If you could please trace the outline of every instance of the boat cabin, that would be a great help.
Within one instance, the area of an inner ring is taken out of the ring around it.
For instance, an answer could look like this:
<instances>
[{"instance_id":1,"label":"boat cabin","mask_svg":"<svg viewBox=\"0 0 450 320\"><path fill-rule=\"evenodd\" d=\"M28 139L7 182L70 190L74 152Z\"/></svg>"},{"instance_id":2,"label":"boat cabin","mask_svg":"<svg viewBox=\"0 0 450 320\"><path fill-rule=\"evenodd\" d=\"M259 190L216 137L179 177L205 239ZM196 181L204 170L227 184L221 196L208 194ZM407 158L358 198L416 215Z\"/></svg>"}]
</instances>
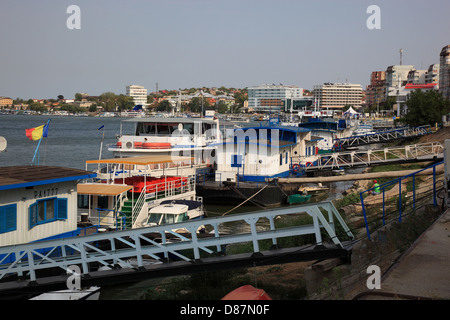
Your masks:
<instances>
[{"instance_id":1,"label":"boat cabin","mask_svg":"<svg viewBox=\"0 0 450 320\"><path fill-rule=\"evenodd\" d=\"M229 181L234 182L241 181L264 182L266 178L286 177L289 176L292 165L294 159L301 157L307 156L309 152L313 155L316 154L317 140L311 136L310 130L302 128L296 127L272 126L274 127L260 127L242 128L234 130L234 134L227 139L224 143L217 145L217 151L216 163L217 167L215 181Z\"/></svg>"},{"instance_id":2,"label":"boat cabin","mask_svg":"<svg viewBox=\"0 0 450 320\"><path fill-rule=\"evenodd\" d=\"M188 213L188 206L181 204L163 204L165 205L160 205L150 209L147 221L143 225L147 227L166 224L170 224L182 222L189 220Z\"/></svg>"},{"instance_id":3,"label":"boat cabin","mask_svg":"<svg viewBox=\"0 0 450 320\"><path fill-rule=\"evenodd\" d=\"M77 185L80 180L94 178L96 173L75 169L50 166L13 166L9 167L2 167L0 171L0 245L4 246L22 244L42 240L75 236L79 234L77 223Z\"/></svg>"},{"instance_id":4,"label":"boat cabin","mask_svg":"<svg viewBox=\"0 0 450 320\"><path fill-rule=\"evenodd\" d=\"M193 151L206 149L210 144L220 141L221 134L219 128L219 120L215 118L155 118L134 118L125 120L121 122L120 135L116 144L109 147L109 151L113 151L114 157L135 156L141 156L147 154L156 154L173 155L188 156L188 154L180 154L181 151L186 150L189 154Z\"/></svg>"},{"instance_id":5,"label":"boat cabin","mask_svg":"<svg viewBox=\"0 0 450 320\"><path fill-rule=\"evenodd\" d=\"M175 157L159 155L142 156L86 161L86 170L90 164L98 168L97 178L91 183L85 183L78 186L80 192L78 209L80 217L93 223L118 230L142 227L144 222L148 219L149 210L164 201L187 200L197 200L195 186L195 169L192 165L192 157Z\"/></svg>"}]
</instances>

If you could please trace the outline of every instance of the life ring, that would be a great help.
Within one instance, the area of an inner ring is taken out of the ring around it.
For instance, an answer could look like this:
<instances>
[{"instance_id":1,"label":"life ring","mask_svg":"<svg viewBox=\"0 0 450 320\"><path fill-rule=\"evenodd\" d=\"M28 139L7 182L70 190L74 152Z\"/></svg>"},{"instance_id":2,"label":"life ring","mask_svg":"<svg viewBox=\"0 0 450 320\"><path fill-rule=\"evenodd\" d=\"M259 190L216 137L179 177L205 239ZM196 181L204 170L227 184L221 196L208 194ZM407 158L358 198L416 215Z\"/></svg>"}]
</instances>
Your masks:
<instances>
[{"instance_id":1,"label":"life ring","mask_svg":"<svg viewBox=\"0 0 450 320\"><path fill-rule=\"evenodd\" d=\"M310 167L314 165L310 162L307 162L306 165L306 167Z\"/></svg>"},{"instance_id":2,"label":"life ring","mask_svg":"<svg viewBox=\"0 0 450 320\"><path fill-rule=\"evenodd\" d=\"M147 142L143 144L142 147L146 149L167 149L171 148L171 144L169 143L151 143Z\"/></svg>"},{"instance_id":3,"label":"life ring","mask_svg":"<svg viewBox=\"0 0 450 320\"><path fill-rule=\"evenodd\" d=\"M300 168L299 164L294 164L292 167L292 168L294 172L297 172L301 169Z\"/></svg>"}]
</instances>

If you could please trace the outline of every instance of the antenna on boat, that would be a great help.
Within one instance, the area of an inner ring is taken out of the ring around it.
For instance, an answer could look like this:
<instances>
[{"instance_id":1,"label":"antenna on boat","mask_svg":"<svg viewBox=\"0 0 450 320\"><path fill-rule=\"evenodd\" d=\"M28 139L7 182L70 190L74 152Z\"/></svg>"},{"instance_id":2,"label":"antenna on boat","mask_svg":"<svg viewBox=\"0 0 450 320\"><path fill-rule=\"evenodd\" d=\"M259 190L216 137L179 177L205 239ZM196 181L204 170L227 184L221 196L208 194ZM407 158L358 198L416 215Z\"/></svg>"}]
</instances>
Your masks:
<instances>
[{"instance_id":1,"label":"antenna on boat","mask_svg":"<svg viewBox=\"0 0 450 320\"><path fill-rule=\"evenodd\" d=\"M0 136L0 152L2 152L6 150L7 145L7 141L4 137Z\"/></svg>"}]
</instances>

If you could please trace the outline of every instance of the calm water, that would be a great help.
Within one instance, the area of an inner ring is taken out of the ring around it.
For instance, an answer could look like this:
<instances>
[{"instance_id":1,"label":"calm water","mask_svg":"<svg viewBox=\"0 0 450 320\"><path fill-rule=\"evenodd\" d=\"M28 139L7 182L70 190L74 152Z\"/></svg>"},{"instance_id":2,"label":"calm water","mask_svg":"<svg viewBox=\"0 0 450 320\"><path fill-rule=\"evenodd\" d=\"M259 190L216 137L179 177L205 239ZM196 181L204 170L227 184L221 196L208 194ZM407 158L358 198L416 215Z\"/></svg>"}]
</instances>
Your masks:
<instances>
[{"instance_id":1,"label":"calm water","mask_svg":"<svg viewBox=\"0 0 450 320\"><path fill-rule=\"evenodd\" d=\"M49 118L50 122L48 133L48 138L43 138L39 150L39 165L60 166L81 169L85 169L85 164L86 160L91 160L98 159L103 130L97 130L100 126L105 125L105 136L102 153L102 158L112 158L112 152L107 151L107 146L116 142L116 136L120 131L120 124L121 118L83 117L45 116L13 115L0 115L0 135L6 138L8 146L5 152L0 153L0 166L25 165L31 165L38 142L29 140L25 134L25 129L31 128L46 124Z\"/></svg>"}]
</instances>

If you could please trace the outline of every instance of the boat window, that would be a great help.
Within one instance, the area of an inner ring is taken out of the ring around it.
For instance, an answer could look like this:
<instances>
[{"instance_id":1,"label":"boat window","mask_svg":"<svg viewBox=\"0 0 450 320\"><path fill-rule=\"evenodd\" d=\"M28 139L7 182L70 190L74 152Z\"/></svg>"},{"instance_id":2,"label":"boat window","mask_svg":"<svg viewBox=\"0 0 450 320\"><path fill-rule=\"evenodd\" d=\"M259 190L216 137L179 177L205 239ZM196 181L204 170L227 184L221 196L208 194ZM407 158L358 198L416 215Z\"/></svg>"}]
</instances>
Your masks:
<instances>
[{"instance_id":1,"label":"boat window","mask_svg":"<svg viewBox=\"0 0 450 320\"><path fill-rule=\"evenodd\" d=\"M175 222L180 222L187 221L188 219L187 212L184 213L177 216L177 221Z\"/></svg>"},{"instance_id":2,"label":"boat window","mask_svg":"<svg viewBox=\"0 0 450 320\"><path fill-rule=\"evenodd\" d=\"M98 196L97 205L98 208L103 209L108 209L109 197L110 196Z\"/></svg>"},{"instance_id":3,"label":"boat window","mask_svg":"<svg viewBox=\"0 0 450 320\"><path fill-rule=\"evenodd\" d=\"M138 136L142 134L143 135L155 135L156 125L155 123L145 123L139 122L136 129L136 135Z\"/></svg>"},{"instance_id":4,"label":"boat window","mask_svg":"<svg viewBox=\"0 0 450 320\"><path fill-rule=\"evenodd\" d=\"M191 134L194 134L194 123L184 123L183 125L183 129L188 131L190 135Z\"/></svg>"},{"instance_id":5,"label":"boat window","mask_svg":"<svg viewBox=\"0 0 450 320\"><path fill-rule=\"evenodd\" d=\"M29 220L30 224L29 227L30 229L39 224L43 224L57 220L67 220L67 199L63 198L59 199L55 198L39 200L32 204L29 208Z\"/></svg>"},{"instance_id":6,"label":"boat window","mask_svg":"<svg viewBox=\"0 0 450 320\"><path fill-rule=\"evenodd\" d=\"M162 217L162 214L156 213L151 213L149 217L147 223L153 223L160 224L160 221Z\"/></svg>"},{"instance_id":7,"label":"boat window","mask_svg":"<svg viewBox=\"0 0 450 320\"><path fill-rule=\"evenodd\" d=\"M84 195L78 194L78 208L84 209L88 209L89 207L89 197L88 195Z\"/></svg>"},{"instance_id":8,"label":"boat window","mask_svg":"<svg viewBox=\"0 0 450 320\"><path fill-rule=\"evenodd\" d=\"M202 134L208 133L212 132L207 130L210 130L212 129L212 125L207 123L203 123Z\"/></svg>"},{"instance_id":9,"label":"boat window","mask_svg":"<svg viewBox=\"0 0 450 320\"><path fill-rule=\"evenodd\" d=\"M172 214L165 214L162 221L163 224L170 224L175 223L175 218L176 216Z\"/></svg>"},{"instance_id":10,"label":"boat window","mask_svg":"<svg viewBox=\"0 0 450 320\"><path fill-rule=\"evenodd\" d=\"M157 134L161 134L159 135L166 134L171 134L176 130L178 129L178 124L172 123L160 123L158 124L157 125Z\"/></svg>"}]
</instances>

